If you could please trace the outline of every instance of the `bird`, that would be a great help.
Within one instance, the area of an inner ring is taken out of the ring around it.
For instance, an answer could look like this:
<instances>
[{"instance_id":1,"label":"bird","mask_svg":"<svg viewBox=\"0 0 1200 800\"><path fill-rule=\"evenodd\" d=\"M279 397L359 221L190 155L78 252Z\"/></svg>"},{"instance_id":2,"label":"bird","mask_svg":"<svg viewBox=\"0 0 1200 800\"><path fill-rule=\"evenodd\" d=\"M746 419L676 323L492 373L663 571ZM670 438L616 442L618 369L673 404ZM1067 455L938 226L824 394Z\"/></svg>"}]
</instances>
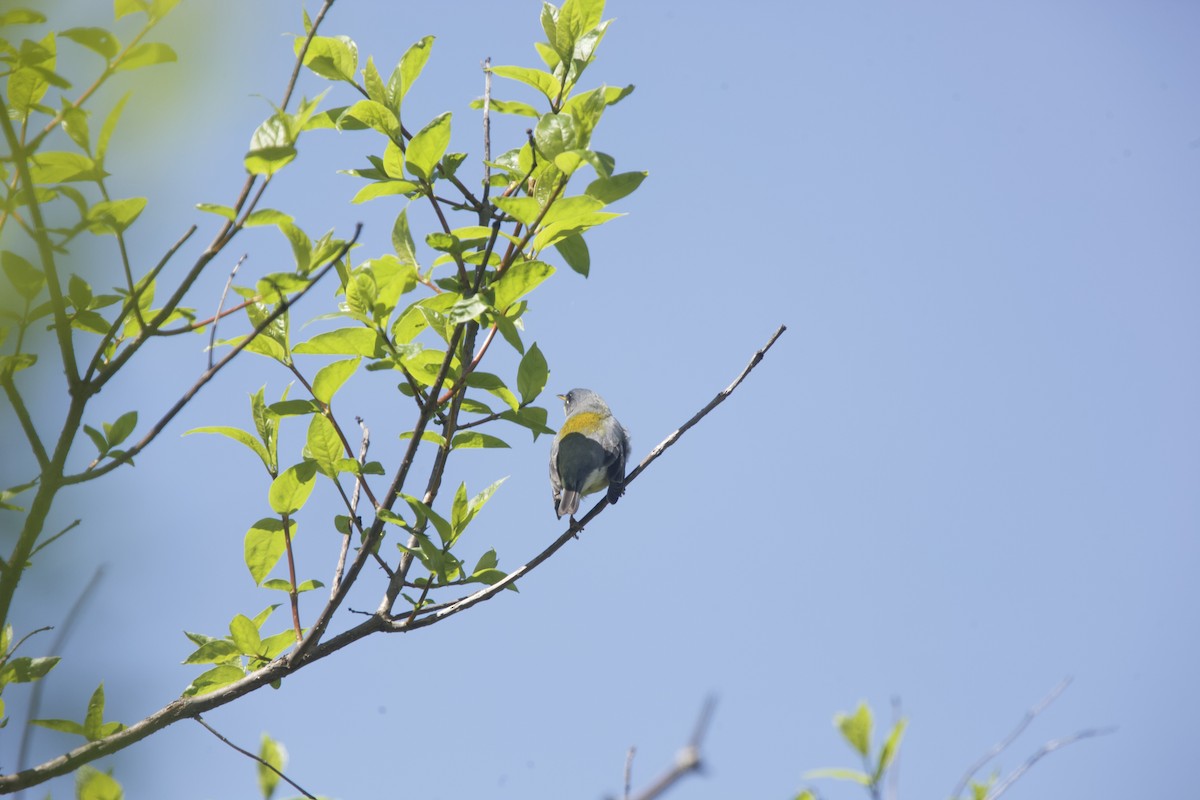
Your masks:
<instances>
[{"instance_id":1,"label":"bird","mask_svg":"<svg viewBox=\"0 0 1200 800\"><path fill-rule=\"evenodd\" d=\"M566 419L556 435L551 449L549 469L557 518L567 515L573 520L582 496L607 488L607 500L615 504L624 492L625 470L630 451L630 435L614 416L606 403L595 391L576 387L558 398L563 400Z\"/></svg>"}]
</instances>

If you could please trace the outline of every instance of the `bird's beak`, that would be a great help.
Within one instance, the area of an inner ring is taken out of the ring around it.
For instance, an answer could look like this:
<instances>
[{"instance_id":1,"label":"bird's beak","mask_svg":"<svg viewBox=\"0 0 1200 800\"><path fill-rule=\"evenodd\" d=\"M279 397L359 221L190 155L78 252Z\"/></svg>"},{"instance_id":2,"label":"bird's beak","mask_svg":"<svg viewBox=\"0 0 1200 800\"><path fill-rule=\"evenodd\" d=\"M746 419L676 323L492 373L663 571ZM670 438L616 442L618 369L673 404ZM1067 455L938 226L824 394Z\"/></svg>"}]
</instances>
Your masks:
<instances>
[{"instance_id":1,"label":"bird's beak","mask_svg":"<svg viewBox=\"0 0 1200 800\"><path fill-rule=\"evenodd\" d=\"M562 394L557 394L556 397L561 400L565 402L566 400L566 396Z\"/></svg>"}]
</instances>

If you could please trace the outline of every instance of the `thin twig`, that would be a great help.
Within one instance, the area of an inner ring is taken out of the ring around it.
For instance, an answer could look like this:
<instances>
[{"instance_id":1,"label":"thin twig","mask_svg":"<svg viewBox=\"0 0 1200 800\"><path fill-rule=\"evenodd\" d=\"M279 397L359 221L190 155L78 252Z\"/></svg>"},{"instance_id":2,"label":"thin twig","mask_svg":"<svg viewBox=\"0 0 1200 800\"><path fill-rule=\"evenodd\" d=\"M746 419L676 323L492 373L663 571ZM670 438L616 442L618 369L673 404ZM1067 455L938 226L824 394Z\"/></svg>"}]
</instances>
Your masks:
<instances>
[{"instance_id":1,"label":"thin twig","mask_svg":"<svg viewBox=\"0 0 1200 800\"><path fill-rule=\"evenodd\" d=\"M83 609L86 600L95 590L103 576L105 567L101 565L95 569L91 577L74 602L59 626L54 639L48 651L49 655L57 655L62 653L68 638ZM46 681L36 681L32 688L19 748L16 767L18 771L24 767L33 732L37 726L32 725L32 720L39 716L42 695Z\"/></svg>"},{"instance_id":2,"label":"thin twig","mask_svg":"<svg viewBox=\"0 0 1200 800\"><path fill-rule=\"evenodd\" d=\"M209 349L208 366L210 370L213 365L213 355L215 351L217 324L222 314L222 309L233 280L238 270L248 256L248 254L243 254L234 265L230 272L219 300L216 312L214 315L209 340Z\"/></svg>"},{"instance_id":3,"label":"thin twig","mask_svg":"<svg viewBox=\"0 0 1200 800\"><path fill-rule=\"evenodd\" d=\"M587 514L570 524L566 531L541 552L497 582L474 593L460 598L434 613L409 622L401 619L386 619L390 631L405 631L436 624L444 619L490 599L533 570L578 535L590 521L603 511L609 504L606 495L602 497ZM782 324L762 348L756 352L747 365L732 383L716 395L713 400L651 451L636 469L627 476L625 482L626 487L685 433L731 394L751 372L786 329ZM389 606L385 606L380 612L384 614ZM394 591L400 591L398 584Z\"/></svg>"},{"instance_id":4,"label":"thin twig","mask_svg":"<svg viewBox=\"0 0 1200 800\"><path fill-rule=\"evenodd\" d=\"M485 224L488 212L489 195L491 184L491 152L490 129L490 109L492 84L491 61L490 55L483 61L483 68L485 79L485 88L483 104L483 141L484 155L483 159L485 172L483 185L482 200L480 211L480 225Z\"/></svg>"},{"instance_id":5,"label":"thin twig","mask_svg":"<svg viewBox=\"0 0 1200 800\"><path fill-rule=\"evenodd\" d=\"M362 480L359 476L356 480L350 503L350 517L344 537L333 579L331 583L331 600L337 595L344 572L346 560L351 540L351 530L350 525L356 518ZM370 442L370 433L368 428L361 417L356 417L356 421L360 427L362 434L358 456L359 464L364 466Z\"/></svg>"},{"instance_id":6,"label":"thin twig","mask_svg":"<svg viewBox=\"0 0 1200 800\"><path fill-rule=\"evenodd\" d=\"M76 527L82 522L79 518L70 523L64 528L57 533L49 537L41 542L30 552L29 557L31 558L43 549Z\"/></svg>"},{"instance_id":7,"label":"thin twig","mask_svg":"<svg viewBox=\"0 0 1200 800\"><path fill-rule=\"evenodd\" d=\"M1047 742L1017 769L994 787L986 794L984 800L996 800L1041 759L1045 756L1061 748L1083 739L1114 733L1115 728L1109 727L1083 730L1072 735Z\"/></svg>"},{"instance_id":8,"label":"thin twig","mask_svg":"<svg viewBox=\"0 0 1200 800\"><path fill-rule=\"evenodd\" d=\"M1003 739L995 744L969 767L958 782L950 796L956 799L960 797L970 781L987 763L1006 750L1042 712L1052 704L1067 689L1072 679L1068 677L1059 682L1047 695L1034 706L1029 709L1014 729Z\"/></svg>"},{"instance_id":9,"label":"thin twig","mask_svg":"<svg viewBox=\"0 0 1200 800\"><path fill-rule=\"evenodd\" d=\"M205 722L198 713L192 718L225 744L237 752L257 762L273 772L281 779L286 782L303 795L311 800L318 800L315 796L307 791L274 766L255 754L248 751L236 745Z\"/></svg>"}]
</instances>

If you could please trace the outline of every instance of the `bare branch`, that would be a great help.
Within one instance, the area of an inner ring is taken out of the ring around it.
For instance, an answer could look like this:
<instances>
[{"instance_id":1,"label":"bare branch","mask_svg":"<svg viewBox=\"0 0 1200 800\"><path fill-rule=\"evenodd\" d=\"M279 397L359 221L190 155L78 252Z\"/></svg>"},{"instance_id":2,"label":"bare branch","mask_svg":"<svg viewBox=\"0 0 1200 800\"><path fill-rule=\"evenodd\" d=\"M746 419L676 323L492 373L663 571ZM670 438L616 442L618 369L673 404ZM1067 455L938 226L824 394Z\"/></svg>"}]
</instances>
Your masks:
<instances>
[{"instance_id":1,"label":"bare branch","mask_svg":"<svg viewBox=\"0 0 1200 800\"><path fill-rule=\"evenodd\" d=\"M255 754L248 751L236 745L205 722L199 714L192 718L221 741L237 752L255 761L270 770L310 800L318 800L315 796L307 791L274 766Z\"/></svg>"}]
</instances>

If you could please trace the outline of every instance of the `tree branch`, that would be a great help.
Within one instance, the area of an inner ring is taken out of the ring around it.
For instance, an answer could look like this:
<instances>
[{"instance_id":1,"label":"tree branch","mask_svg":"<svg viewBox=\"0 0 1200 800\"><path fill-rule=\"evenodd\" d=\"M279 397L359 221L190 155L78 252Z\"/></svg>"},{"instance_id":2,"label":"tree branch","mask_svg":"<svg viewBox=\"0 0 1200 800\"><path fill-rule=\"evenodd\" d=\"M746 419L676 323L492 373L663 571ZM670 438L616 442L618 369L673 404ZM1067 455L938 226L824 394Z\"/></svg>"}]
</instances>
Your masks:
<instances>
[{"instance_id":1,"label":"tree branch","mask_svg":"<svg viewBox=\"0 0 1200 800\"><path fill-rule=\"evenodd\" d=\"M609 504L606 496L602 496L598 503L584 516L572 524L548 547L529 561L514 570L498 582L449 604L434 613L414 619L387 618L386 623L389 630L401 632L434 624L475 605L490 599L544 562L569 541L577 537L578 533ZM731 394L751 372L786 329L782 324L762 348L755 353L748 364L732 383L720 392L702 409L654 448L626 478L625 483L626 487L634 480L685 433Z\"/></svg>"}]
</instances>

